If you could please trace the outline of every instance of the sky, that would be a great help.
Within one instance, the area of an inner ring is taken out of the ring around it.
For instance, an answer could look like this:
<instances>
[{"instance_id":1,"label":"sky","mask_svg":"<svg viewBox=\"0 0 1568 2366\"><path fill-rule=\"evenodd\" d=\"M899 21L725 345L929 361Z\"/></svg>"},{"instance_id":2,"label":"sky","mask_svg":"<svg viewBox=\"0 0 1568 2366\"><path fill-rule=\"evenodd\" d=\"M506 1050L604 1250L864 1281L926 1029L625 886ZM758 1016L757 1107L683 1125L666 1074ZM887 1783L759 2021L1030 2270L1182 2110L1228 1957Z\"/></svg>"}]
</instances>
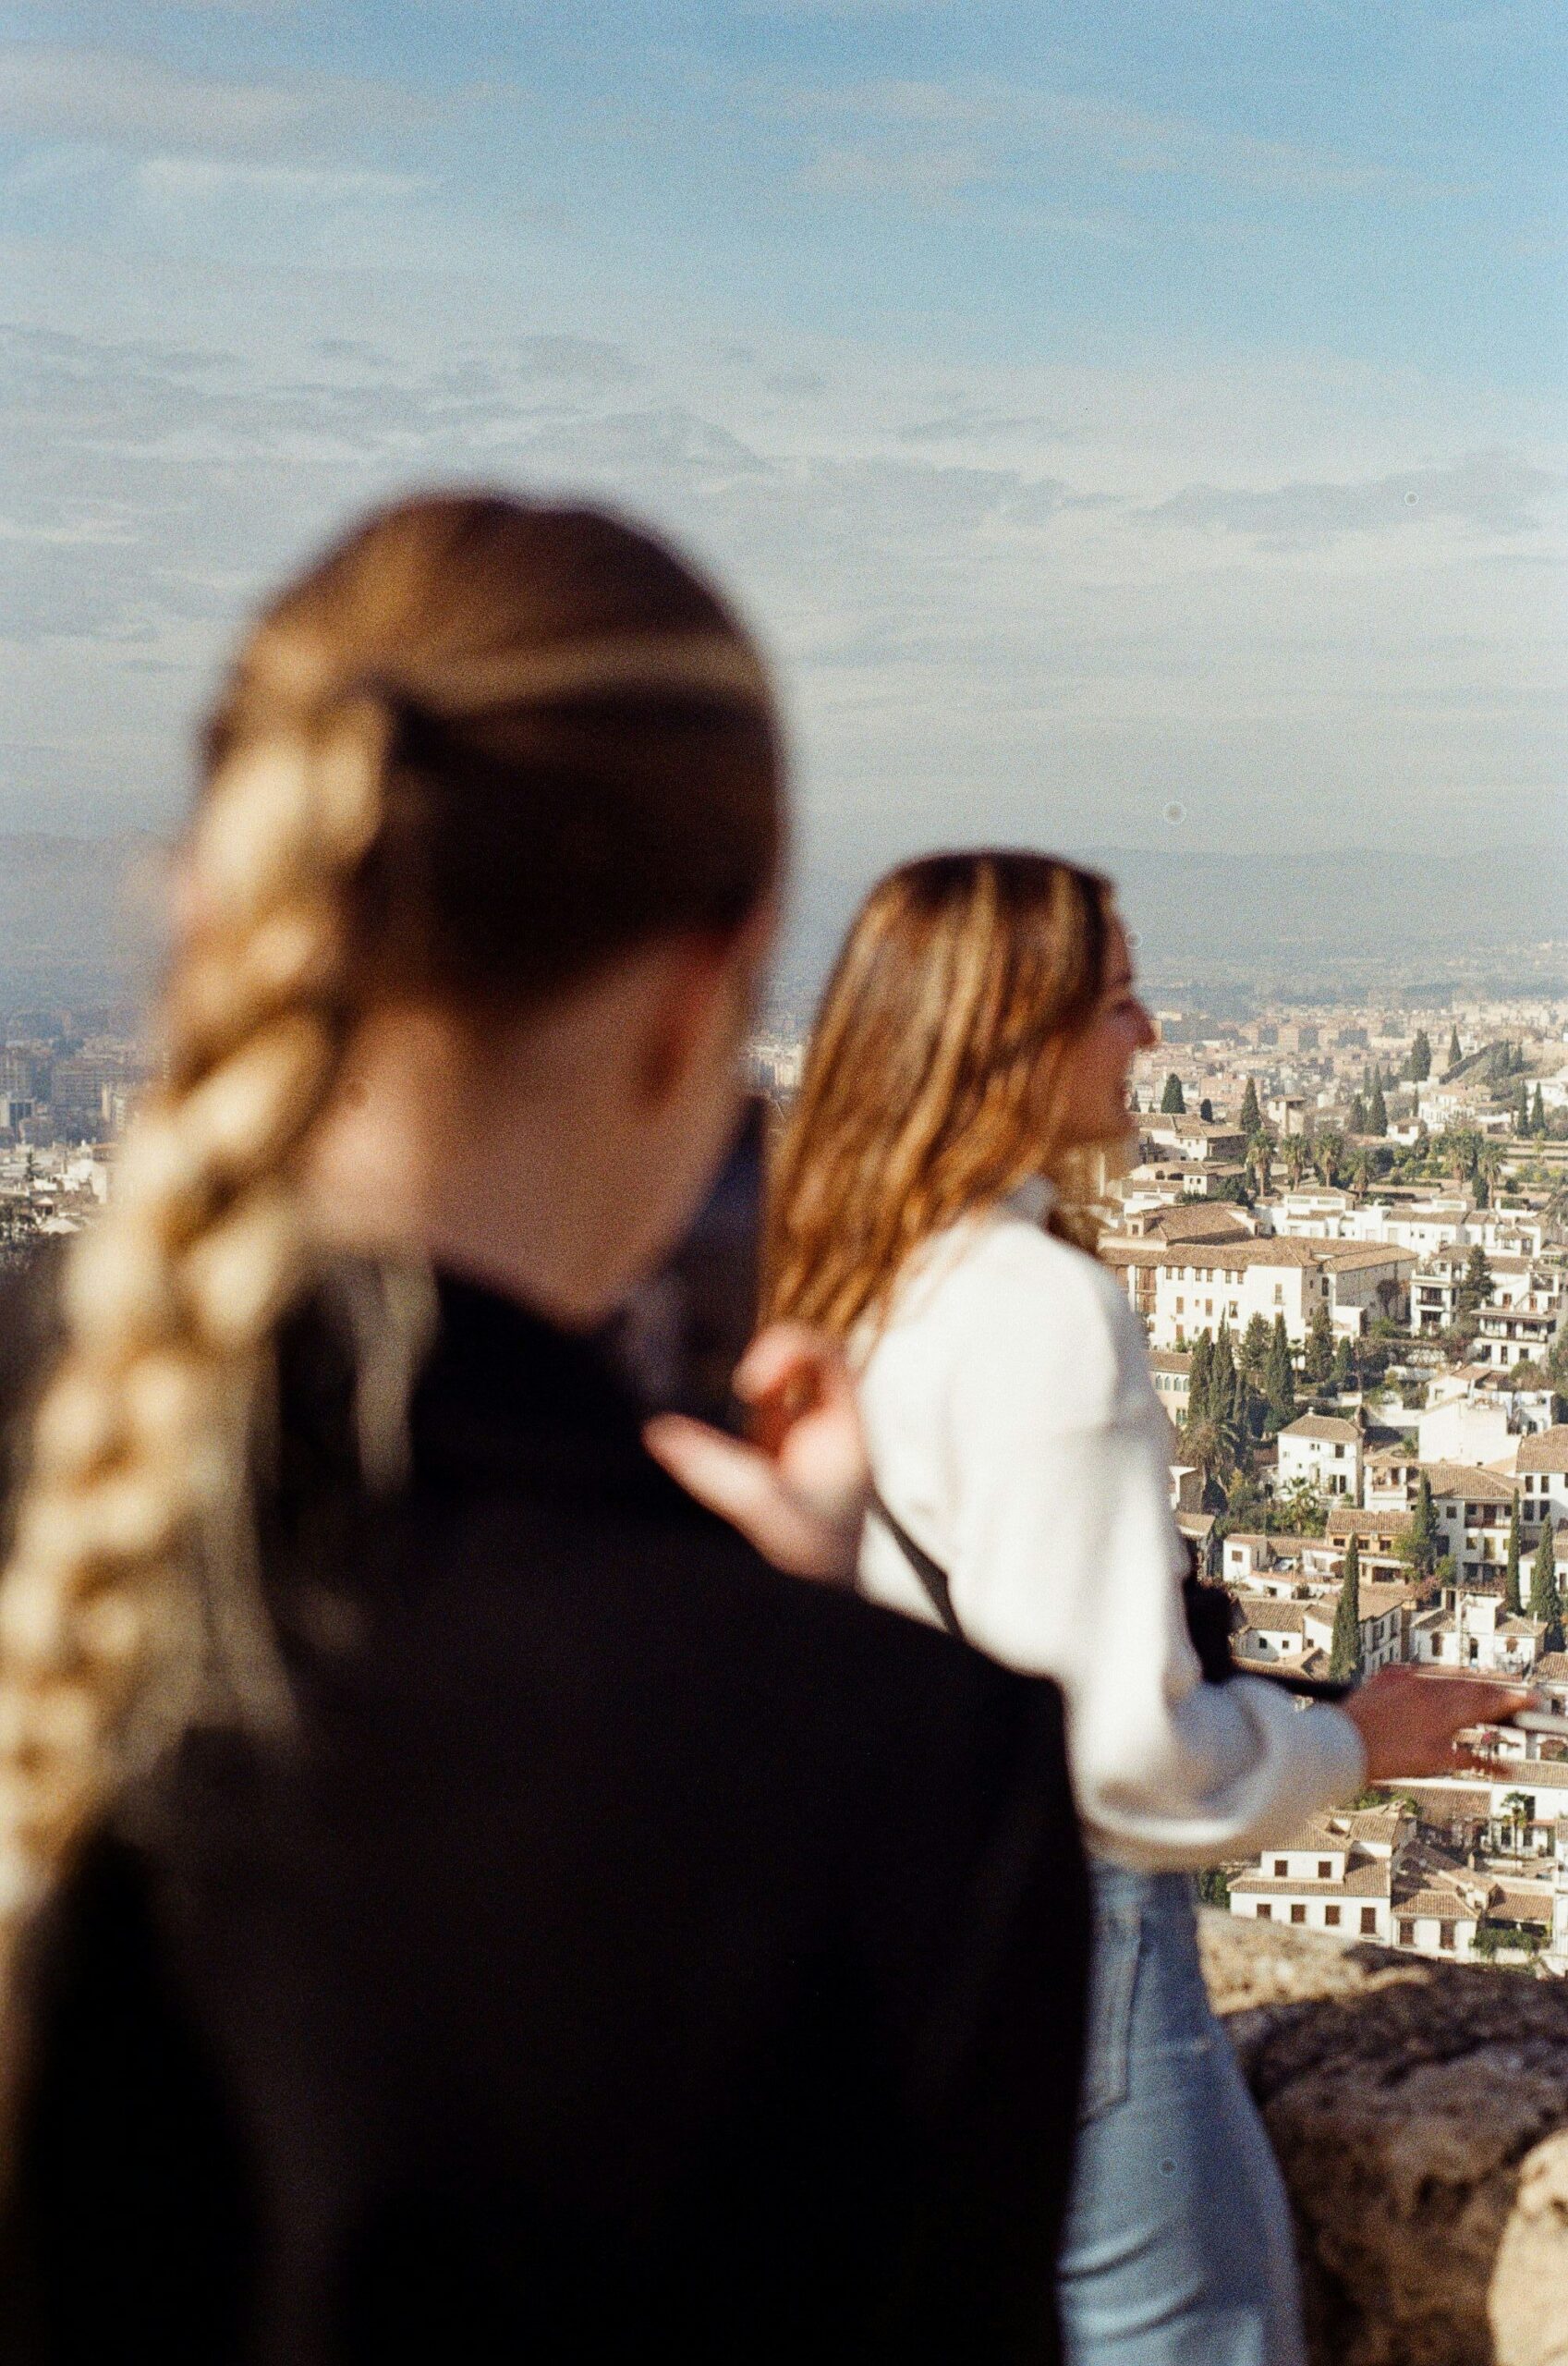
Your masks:
<instances>
[{"instance_id":1,"label":"sky","mask_svg":"<svg viewBox=\"0 0 1568 2366\"><path fill-rule=\"evenodd\" d=\"M857 882L913 848L973 838L1182 856L1376 855L1392 879L1403 857L1538 851L1543 915L1561 896L1563 815L1567 14L1551 0L23 0L0 7L0 830L165 829L186 801L191 726L253 599L368 501L432 479L582 491L649 518L717 572L756 626L784 680L802 819L800 893Z\"/></svg>"}]
</instances>

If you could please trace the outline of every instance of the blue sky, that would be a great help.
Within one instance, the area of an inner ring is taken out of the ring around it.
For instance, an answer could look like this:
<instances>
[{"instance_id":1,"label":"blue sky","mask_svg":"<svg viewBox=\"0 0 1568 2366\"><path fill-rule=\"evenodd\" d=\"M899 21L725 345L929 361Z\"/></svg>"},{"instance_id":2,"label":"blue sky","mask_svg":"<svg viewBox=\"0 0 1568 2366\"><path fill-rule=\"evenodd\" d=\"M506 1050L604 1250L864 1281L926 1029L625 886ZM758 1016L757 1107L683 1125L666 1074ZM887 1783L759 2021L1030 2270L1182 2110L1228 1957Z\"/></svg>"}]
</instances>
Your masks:
<instances>
[{"instance_id":1,"label":"blue sky","mask_svg":"<svg viewBox=\"0 0 1568 2366\"><path fill-rule=\"evenodd\" d=\"M580 487L649 512L732 580L786 672L798 750L808 876L857 876L907 847L977 834L1084 847L1475 848L1562 836L1566 15L1535 0L201 0L26 6L0 11L0 311L7 342L0 518L15 596L0 633L0 827L161 823L179 805L188 721L253 593L354 507L409 481L455 476Z\"/></svg>"}]
</instances>

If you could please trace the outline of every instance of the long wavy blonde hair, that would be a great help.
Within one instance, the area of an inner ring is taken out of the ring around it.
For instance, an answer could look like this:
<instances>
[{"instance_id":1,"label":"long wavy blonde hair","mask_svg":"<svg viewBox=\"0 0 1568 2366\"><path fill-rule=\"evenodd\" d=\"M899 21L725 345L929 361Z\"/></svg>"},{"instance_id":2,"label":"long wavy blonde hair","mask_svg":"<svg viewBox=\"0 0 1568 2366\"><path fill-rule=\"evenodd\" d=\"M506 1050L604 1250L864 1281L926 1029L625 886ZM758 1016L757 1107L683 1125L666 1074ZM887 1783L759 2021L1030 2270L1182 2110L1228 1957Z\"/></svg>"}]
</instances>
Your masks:
<instances>
[{"instance_id":1,"label":"long wavy blonde hair","mask_svg":"<svg viewBox=\"0 0 1568 2366\"><path fill-rule=\"evenodd\" d=\"M810 1323L841 1338L886 1310L904 1268L921 1244L961 1216L997 1201L1030 1176L1045 1177L1058 1188L1051 1226L1083 1247L1093 1246L1087 1159L1059 1142L1055 1106L1073 1043L1103 993L1113 914L1112 889L1103 877L1039 853L1003 850L936 854L904 865L880 881L858 912L829 983L808 1051L801 1091L778 1147L770 1189L764 1291L767 1314Z\"/></svg>"},{"instance_id":2,"label":"long wavy blonde hair","mask_svg":"<svg viewBox=\"0 0 1568 2366\"><path fill-rule=\"evenodd\" d=\"M313 1269L300 1166L358 1020L371 1005L407 996L525 1007L661 932L736 930L770 889L781 851L781 762L769 687L756 651L717 596L655 541L607 516L475 494L415 499L371 519L287 590L248 636L204 737L203 787L184 855L184 926L161 1008L166 1080L133 1125L107 1212L74 1250L65 1280L66 1348L40 1403L0 1595L0 2000L10 2001L17 1938L139 1751L154 1704L163 1736L186 1714L215 1627L201 1575L229 1586L273 1327Z\"/></svg>"}]
</instances>

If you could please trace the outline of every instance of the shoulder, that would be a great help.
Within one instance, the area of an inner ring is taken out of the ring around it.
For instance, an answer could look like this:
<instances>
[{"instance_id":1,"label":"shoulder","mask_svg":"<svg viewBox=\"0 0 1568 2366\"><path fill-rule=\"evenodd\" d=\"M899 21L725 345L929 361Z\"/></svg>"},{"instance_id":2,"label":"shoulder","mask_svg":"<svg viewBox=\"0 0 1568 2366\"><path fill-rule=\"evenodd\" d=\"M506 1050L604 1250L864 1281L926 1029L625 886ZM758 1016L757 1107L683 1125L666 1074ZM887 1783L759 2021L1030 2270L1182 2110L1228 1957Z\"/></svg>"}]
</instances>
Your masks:
<instances>
[{"instance_id":1,"label":"shoulder","mask_svg":"<svg viewBox=\"0 0 1568 2366\"><path fill-rule=\"evenodd\" d=\"M1024 1388L1037 1412L1043 1399L1073 1426L1125 1418L1149 1392L1144 1341L1136 1318L1115 1277L1087 1252L1003 1211L951 1235L896 1307L889 1332L952 1360L967 1390L988 1397Z\"/></svg>"}]
</instances>

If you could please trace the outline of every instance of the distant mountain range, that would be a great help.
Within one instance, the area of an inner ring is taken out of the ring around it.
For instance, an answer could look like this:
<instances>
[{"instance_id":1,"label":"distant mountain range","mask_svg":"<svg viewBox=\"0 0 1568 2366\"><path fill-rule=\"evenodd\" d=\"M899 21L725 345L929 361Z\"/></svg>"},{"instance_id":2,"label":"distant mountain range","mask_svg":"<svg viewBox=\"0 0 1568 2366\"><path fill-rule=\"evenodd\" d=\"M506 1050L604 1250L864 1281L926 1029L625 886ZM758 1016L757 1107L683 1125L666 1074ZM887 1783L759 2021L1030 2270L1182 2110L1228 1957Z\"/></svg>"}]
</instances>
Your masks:
<instances>
[{"instance_id":1,"label":"distant mountain range","mask_svg":"<svg viewBox=\"0 0 1568 2366\"><path fill-rule=\"evenodd\" d=\"M1178 853L1159 849L1090 849L1082 857L1117 880L1149 986L1230 1009L1262 995L1325 999L1360 994L1568 990L1568 875L1562 855L1502 848L1483 857L1355 850L1263 855ZM159 946L162 845L152 834L95 838L0 834L0 1014L41 1005L110 1002L144 992ZM866 884L866 875L818 866L798 880L781 970L793 995L812 999Z\"/></svg>"}]
</instances>

